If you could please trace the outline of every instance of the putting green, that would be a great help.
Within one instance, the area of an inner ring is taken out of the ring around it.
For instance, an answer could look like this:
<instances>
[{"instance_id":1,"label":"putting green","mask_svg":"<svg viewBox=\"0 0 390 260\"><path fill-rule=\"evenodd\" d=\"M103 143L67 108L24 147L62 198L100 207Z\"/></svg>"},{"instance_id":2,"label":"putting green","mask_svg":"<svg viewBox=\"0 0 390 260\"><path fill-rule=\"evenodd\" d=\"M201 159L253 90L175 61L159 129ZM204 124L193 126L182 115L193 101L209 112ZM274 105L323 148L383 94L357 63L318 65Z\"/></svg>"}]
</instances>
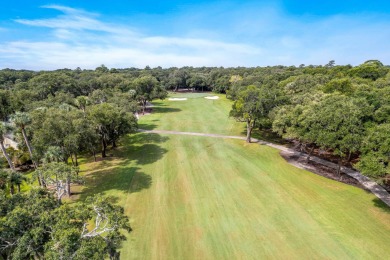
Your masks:
<instances>
[{"instance_id":1,"label":"putting green","mask_svg":"<svg viewBox=\"0 0 390 260\"><path fill-rule=\"evenodd\" d=\"M122 140L122 147L113 152L115 157L96 163L84 163L83 168L88 170L86 187L80 198L98 192L117 197L119 204L125 207L126 214L130 217L133 231L123 245L120 256L125 259L238 259L285 258L292 259L313 258L330 259L387 259L390 236L390 209L370 193L354 187L339 183L291 166L280 157L277 150L256 144L247 144L240 140L220 139L208 137L151 134L139 133ZM194 98L181 102L155 101L154 113L141 118L140 123L142 128L239 135L244 127L228 118L230 103L221 95L219 100L209 100L202 98Z\"/></svg>"}]
</instances>

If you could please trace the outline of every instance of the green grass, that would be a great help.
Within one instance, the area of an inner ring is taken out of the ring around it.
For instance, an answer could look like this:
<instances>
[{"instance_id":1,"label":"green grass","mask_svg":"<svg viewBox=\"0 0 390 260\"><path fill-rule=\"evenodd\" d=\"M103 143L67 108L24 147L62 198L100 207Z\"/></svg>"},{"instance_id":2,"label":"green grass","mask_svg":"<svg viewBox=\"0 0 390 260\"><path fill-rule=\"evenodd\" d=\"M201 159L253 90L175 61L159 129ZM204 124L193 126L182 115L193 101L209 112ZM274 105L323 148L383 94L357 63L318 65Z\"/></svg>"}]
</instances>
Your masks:
<instances>
[{"instance_id":1,"label":"green grass","mask_svg":"<svg viewBox=\"0 0 390 260\"><path fill-rule=\"evenodd\" d=\"M277 150L256 144L247 144L240 140L217 139L206 137L166 135L138 133L122 140L122 147L112 152L114 156L96 163L85 161L82 167L86 174L87 185L80 195L81 199L98 192L114 196L130 218L133 231L127 236L128 240L124 242L121 255L123 259L238 259L284 258L293 259L387 259L390 236L390 209L370 193L354 187L339 183L291 166L280 157ZM240 134L243 126L226 117L231 104L223 98L219 100L207 100L203 98L192 98L186 101L176 102L171 101L155 102L154 113L141 118L140 122L143 128L226 134Z\"/></svg>"},{"instance_id":2,"label":"green grass","mask_svg":"<svg viewBox=\"0 0 390 260\"><path fill-rule=\"evenodd\" d=\"M244 129L244 124L237 124L233 118L229 118L228 115L231 105L226 99L224 95L217 95L221 98L217 100L208 100L203 97L208 95L213 96L216 94L204 94L200 93L190 94L181 93L179 94L171 94L170 97L185 97L189 99L185 101L172 101L166 100L153 102L154 105L152 114L144 117L140 120L139 127L145 129L173 130L180 131L186 131L232 135L241 135Z\"/></svg>"}]
</instances>

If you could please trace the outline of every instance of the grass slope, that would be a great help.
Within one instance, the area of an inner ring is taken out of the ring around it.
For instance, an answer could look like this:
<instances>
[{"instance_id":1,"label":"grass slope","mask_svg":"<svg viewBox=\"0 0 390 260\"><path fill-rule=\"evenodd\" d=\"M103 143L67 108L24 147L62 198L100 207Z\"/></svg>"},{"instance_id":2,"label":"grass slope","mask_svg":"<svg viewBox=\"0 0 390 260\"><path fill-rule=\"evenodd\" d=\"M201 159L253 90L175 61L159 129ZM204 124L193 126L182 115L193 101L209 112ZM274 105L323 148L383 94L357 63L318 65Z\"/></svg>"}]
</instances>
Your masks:
<instances>
[{"instance_id":1,"label":"grass slope","mask_svg":"<svg viewBox=\"0 0 390 260\"><path fill-rule=\"evenodd\" d=\"M121 148L113 152L114 156L107 160L96 163L84 163L83 167L87 172L87 185L80 198L98 192L116 196L130 218L133 229L122 249L122 259L238 259L282 258L383 259L387 257L390 238L390 210L371 194L357 188L333 181L294 167L285 162L274 148L253 144L247 144L239 140L214 139L206 137L163 135L139 133L123 140ZM201 98L191 98L187 101L177 102L168 101L156 102L155 113L141 118L142 127L169 130L190 131L225 134L239 134L243 127L227 117L230 105L224 98L217 100L208 100Z\"/></svg>"}]
</instances>

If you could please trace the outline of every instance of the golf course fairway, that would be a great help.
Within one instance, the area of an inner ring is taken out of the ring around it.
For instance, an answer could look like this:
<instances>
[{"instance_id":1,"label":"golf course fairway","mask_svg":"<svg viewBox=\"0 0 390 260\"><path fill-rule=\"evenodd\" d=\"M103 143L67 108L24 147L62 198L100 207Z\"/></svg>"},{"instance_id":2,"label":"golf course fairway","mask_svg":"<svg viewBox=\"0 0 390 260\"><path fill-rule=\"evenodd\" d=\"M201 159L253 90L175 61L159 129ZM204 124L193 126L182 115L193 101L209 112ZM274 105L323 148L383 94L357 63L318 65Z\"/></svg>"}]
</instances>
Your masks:
<instances>
[{"instance_id":1,"label":"golf course fairway","mask_svg":"<svg viewBox=\"0 0 390 260\"><path fill-rule=\"evenodd\" d=\"M136 133L122 139L118 148L109 152L113 155L105 160L97 162L85 161L82 166L87 183L81 194L80 200L89 195L102 192L106 195L114 197L129 217L133 231L128 234L121 250L121 259L262 259L266 258L293 259L389 259L390 233L390 209L372 194L364 190L328 179L290 165L279 154L278 150L262 145L244 143L246 141L198 136L170 135L150 133ZM188 99L183 101L155 101L152 113L141 117L139 123L140 128L234 135L242 135L245 126L228 117L231 104L222 94L218 100L204 99L205 94L173 94L172 97Z\"/></svg>"}]
</instances>

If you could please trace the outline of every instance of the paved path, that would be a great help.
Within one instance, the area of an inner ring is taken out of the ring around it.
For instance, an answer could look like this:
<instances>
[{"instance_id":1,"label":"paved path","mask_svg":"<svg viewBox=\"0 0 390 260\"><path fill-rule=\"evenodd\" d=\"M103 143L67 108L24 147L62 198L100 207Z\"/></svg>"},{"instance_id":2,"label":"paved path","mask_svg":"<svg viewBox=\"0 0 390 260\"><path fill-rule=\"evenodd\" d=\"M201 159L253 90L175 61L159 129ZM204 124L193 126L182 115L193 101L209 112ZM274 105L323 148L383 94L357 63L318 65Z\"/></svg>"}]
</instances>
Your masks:
<instances>
[{"instance_id":1,"label":"paved path","mask_svg":"<svg viewBox=\"0 0 390 260\"><path fill-rule=\"evenodd\" d=\"M355 171L350 168L342 166L340 171L354 178L360 182L365 188L369 190L390 207L390 194L382 187L359 172ZM152 133L181 135L202 136L218 138L222 138L235 139L246 140L246 138L241 136L234 136L215 134L204 133L188 132L173 131L159 130L149 130L139 129L139 132ZM252 138L252 143L257 143L275 148L282 151L302 157L307 157L307 154L299 152L281 145L279 145L264 141ZM338 169L338 165L329 161L311 155L310 160L334 169Z\"/></svg>"}]
</instances>

